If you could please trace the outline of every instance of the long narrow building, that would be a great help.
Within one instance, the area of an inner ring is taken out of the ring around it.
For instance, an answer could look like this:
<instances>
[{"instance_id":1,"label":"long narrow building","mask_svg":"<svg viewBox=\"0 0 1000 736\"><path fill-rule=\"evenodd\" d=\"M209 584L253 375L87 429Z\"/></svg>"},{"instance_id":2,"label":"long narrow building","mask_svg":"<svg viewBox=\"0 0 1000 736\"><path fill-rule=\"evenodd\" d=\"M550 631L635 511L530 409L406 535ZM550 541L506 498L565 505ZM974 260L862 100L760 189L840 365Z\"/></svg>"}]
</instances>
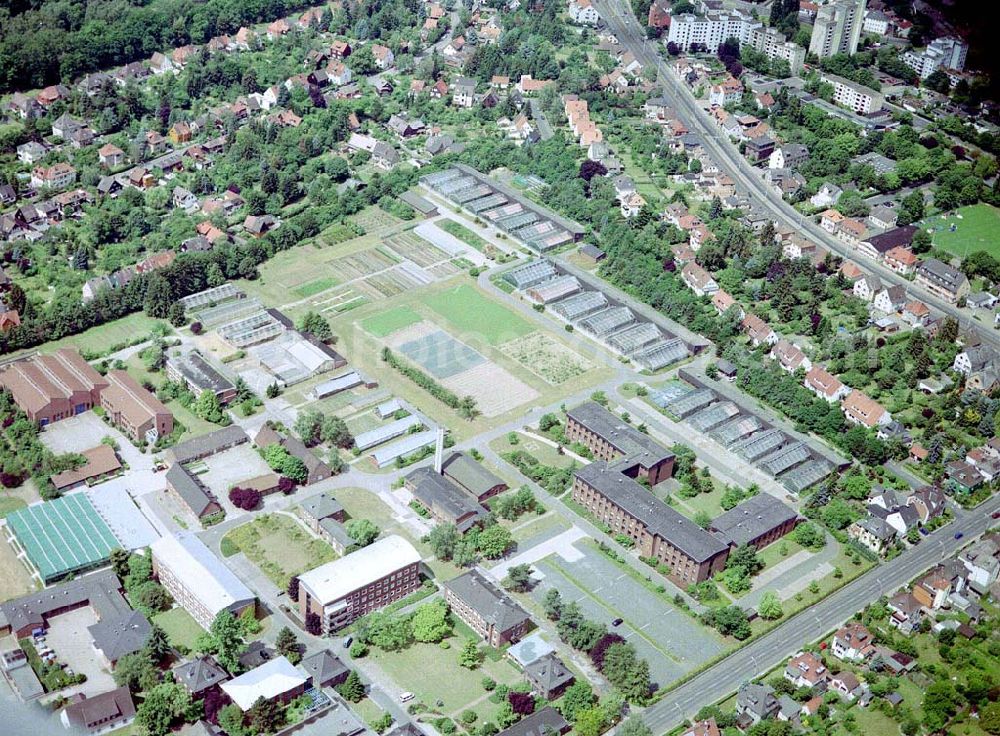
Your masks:
<instances>
[{"instance_id":1,"label":"long narrow building","mask_svg":"<svg viewBox=\"0 0 1000 736\"><path fill-rule=\"evenodd\" d=\"M636 547L644 557L653 558L670 568L669 577L683 587L705 580L724 568L729 546L660 500L641 484L605 461L598 460L575 471L572 498L616 534L622 534L635 541Z\"/></svg>"},{"instance_id":2,"label":"long narrow building","mask_svg":"<svg viewBox=\"0 0 1000 736\"><path fill-rule=\"evenodd\" d=\"M590 400L568 411L565 434L569 441L582 443L599 459L613 464L616 470L628 476L645 478L652 486L672 476L675 456L649 436L639 431L597 403Z\"/></svg>"}]
</instances>

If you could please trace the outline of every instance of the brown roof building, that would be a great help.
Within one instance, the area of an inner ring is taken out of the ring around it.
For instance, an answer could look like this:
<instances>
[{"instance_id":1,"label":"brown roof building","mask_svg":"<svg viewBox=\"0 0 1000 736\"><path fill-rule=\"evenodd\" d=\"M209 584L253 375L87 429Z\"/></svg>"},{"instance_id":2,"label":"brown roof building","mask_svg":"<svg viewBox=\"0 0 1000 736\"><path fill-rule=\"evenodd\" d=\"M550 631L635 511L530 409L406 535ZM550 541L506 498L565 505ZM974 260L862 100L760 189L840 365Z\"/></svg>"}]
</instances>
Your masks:
<instances>
[{"instance_id":1,"label":"brown roof building","mask_svg":"<svg viewBox=\"0 0 1000 736\"><path fill-rule=\"evenodd\" d=\"M123 370L115 370L108 373L107 377L109 384L101 394L101 407L107 412L109 419L134 441L144 440L154 442L159 438L169 435L173 430L173 416L167 407Z\"/></svg>"},{"instance_id":2,"label":"brown roof building","mask_svg":"<svg viewBox=\"0 0 1000 736\"><path fill-rule=\"evenodd\" d=\"M60 718L65 728L91 734L103 733L124 727L132 723L135 717L135 707L128 688L123 686L111 691L78 701L67 706L63 711Z\"/></svg>"},{"instance_id":3,"label":"brown roof building","mask_svg":"<svg viewBox=\"0 0 1000 736\"><path fill-rule=\"evenodd\" d=\"M78 468L61 472L51 477L51 481L57 490L64 491L80 486L90 480L102 478L118 471L122 467L114 449L109 445L102 444L81 453L86 459L86 463Z\"/></svg>"},{"instance_id":4,"label":"brown roof building","mask_svg":"<svg viewBox=\"0 0 1000 736\"><path fill-rule=\"evenodd\" d=\"M0 385L10 391L17 405L27 414L28 418L44 426L49 423L80 414L100 404L102 391L108 386L108 381L94 369L74 349L62 348L51 354L35 356L29 359L15 362L0 372Z\"/></svg>"}]
</instances>

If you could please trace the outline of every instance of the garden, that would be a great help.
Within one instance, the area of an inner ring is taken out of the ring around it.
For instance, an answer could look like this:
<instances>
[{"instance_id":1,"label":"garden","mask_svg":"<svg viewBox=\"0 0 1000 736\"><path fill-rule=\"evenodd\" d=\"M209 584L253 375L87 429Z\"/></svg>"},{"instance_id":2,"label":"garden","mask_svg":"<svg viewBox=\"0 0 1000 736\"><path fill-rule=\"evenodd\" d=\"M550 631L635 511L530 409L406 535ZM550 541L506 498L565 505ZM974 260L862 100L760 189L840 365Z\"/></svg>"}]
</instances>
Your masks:
<instances>
[{"instance_id":1,"label":"garden","mask_svg":"<svg viewBox=\"0 0 1000 736\"><path fill-rule=\"evenodd\" d=\"M330 545L307 532L297 521L280 514L262 514L252 521L235 528L223 537L220 544L222 555L228 557L242 551L281 591L287 589L289 579L306 571L331 561L338 556Z\"/></svg>"}]
</instances>

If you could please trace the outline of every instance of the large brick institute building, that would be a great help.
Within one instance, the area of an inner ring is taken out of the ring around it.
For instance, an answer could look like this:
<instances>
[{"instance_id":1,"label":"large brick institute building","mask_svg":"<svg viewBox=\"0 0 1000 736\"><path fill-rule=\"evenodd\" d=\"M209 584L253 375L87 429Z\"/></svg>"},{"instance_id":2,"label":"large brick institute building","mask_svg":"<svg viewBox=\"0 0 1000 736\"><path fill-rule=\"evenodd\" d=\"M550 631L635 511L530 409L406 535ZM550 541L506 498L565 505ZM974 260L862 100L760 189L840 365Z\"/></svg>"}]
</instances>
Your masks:
<instances>
[{"instance_id":1,"label":"large brick institute building","mask_svg":"<svg viewBox=\"0 0 1000 736\"><path fill-rule=\"evenodd\" d=\"M651 494L636 478L645 478L653 486L672 475L675 456L648 436L637 431L594 402L588 402L569 411L566 432L567 439L584 443L598 460L575 471L572 497L615 533L623 534L634 540L642 555L654 558L671 568L671 578L683 586L705 580L723 569L729 548L722 540L707 532Z\"/></svg>"},{"instance_id":2,"label":"large brick institute building","mask_svg":"<svg viewBox=\"0 0 1000 736\"><path fill-rule=\"evenodd\" d=\"M108 387L109 382L84 360L76 350L62 348L49 355L38 355L26 360L16 361L0 372L0 386L10 391L15 401L31 420L37 422L42 426L85 412L99 405L102 391Z\"/></svg>"},{"instance_id":3,"label":"large brick institute building","mask_svg":"<svg viewBox=\"0 0 1000 736\"><path fill-rule=\"evenodd\" d=\"M674 455L648 436L635 429L595 402L587 402L568 411L565 434L569 441L582 443L591 451L596 459L612 464L615 470L632 478L645 478L652 486L672 476Z\"/></svg>"}]
</instances>

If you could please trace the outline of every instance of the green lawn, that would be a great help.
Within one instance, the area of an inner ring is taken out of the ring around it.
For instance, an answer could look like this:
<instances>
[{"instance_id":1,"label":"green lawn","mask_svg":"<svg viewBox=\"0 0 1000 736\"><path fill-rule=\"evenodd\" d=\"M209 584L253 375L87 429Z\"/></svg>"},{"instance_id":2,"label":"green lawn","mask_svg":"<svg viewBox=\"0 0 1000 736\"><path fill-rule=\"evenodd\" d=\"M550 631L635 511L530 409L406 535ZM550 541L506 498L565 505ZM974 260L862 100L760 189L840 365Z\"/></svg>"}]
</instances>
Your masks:
<instances>
[{"instance_id":1,"label":"green lawn","mask_svg":"<svg viewBox=\"0 0 1000 736\"><path fill-rule=\"evenodd\" d=\"M361 326L368 332L376 337L384 337L406 327L421 321L422 317L413 310L405 306L399 306L377 314L362 321Z\"/></svg>"},{"instance_id":2,"label":"green lawn","mask_svg":"<svg viewBox=\"0 0 1000 736\"><path fill-rule=\"evenodd\" d=\"M117 346L124 346L133 339L148 336L155 325L160 324L167 325L164 321L151 318L140 312L122 318L90 329L76 335L70 336L57 341L46 343L38 348L38 352L49 353L60 347L75 347L93 354L104 355Z\"/></svg>"},{"instance_id":3,"label":"green lawn","mask_svg":"<svg viewBox=\"0 0 1000 736\"><path fill-rule=\"evenodd\" d=\"M222 539L223 555L234 550L243 552L280 590L286 589L290 578L335 559L337 555L329 544L312 536L298 523L285 515L264 514L250 522L234 528Z\"/></svg>"},{"instance_id":4,"label":"green lawn","mask_svg":"<svg viewBox=\"0 0 1000 736\"><path fill-rule=\"evenodd\" d=\"M295 294L303 298L307 298L327 290L337 285L337 280L331 277L325 277L307 283L294 289Z\"/></svg>"},{"instance_id":5,"label":"green lawn","mask_svg":"<svg viewBox=\"0 0 1000 736\"><path fill-rule=\"evenodd\" d=\"M1000 209L988 204L981 203L960 208L954 215L947 217L935 216L927 218L921 223L922 227L934 230L932 240L934 245L964 258L968 255L977 251L983 250L1000 259Z\"/></svg>"},{"instance_id":6,"label":"green lawn","mask_svg":"<svg viewBox=\"0 0 1000 736\"><path fill-rule=\"evenodd\" d=\"M482 251L488 243L485 240L461 223L446 218L437 221L435 224L443 230L469 245L477 250Z\"/></svg>"},{"instance_id":7,"label":"green lawn","mask_svg":"<svg viewBox=\"0 0 1000 736\"><path fill-rule=\"evenodd\" d=\"M423 299L424 303L447 320L463 340L470 334L477 336L493 346L527 334L533 331L533 326L505 307L481 295L474 287L464 284L451 289L430 294Z\"/></svg>"},{"instance_id":8,"label":"green lawn","mask_svg":"<svg viewBox=\"0 0 1000 736\"><path fill-rule=\"evenodd\" d=\"M22 499L12 496L5 492L0 495L0 518L4 518L9 514L27 505Z\"/></svg>"},{"instance_id":9,"label":"green lawn","mask_svg":"<svg viewBox=\"0 0 1000 736\"><path fill-rule=\"evenodd\" d=\"M682 496L679 492L672 493L675 508L686 516L693 519L699 511L703 511L713 519L723 513L720 503L724 486L721 482L714 482L714 490L709 493L700 493L696 496L690 498ZM698 478L704 484L705 478Z\"/></svg>"},{"instance_id":10,"label":"green lawn","mask_svg":"<svg viewBox=\"0 0 1000 736\"><path fill-rule=\"evenodd\" d=\"M459 653L465 641L464 637L454 636L448 640L451 645L449 649L441 649L439 645L416 643L404 650L396 652L384 652L376 649L369 656L397 683L415 694L416 700L436 709L438 699L445 704L439 708L441 712L451 715L457 714L488 694L482 689L481 680L485 677L492 677L497 683L513 684L521 680L520 674L506 658L494 661L485 656L480 667L471 672L458 664ZM482 711L489 703L485 700L480 706L472 708ZM433 673L433 677L428 677L428 673Z\"/></svg>"},{"instance_id":11,"label":"green lawn","mask_svg":"<svg viewBox=\"0 0 1000 736\"><path fill-rule=\"evenodd\" d=\"M166 634L171 645L185 647L192 650L198 637L204 630L183 607L179 606L154 616L153 622L163 629Z\"/></svg>"},{"instance_id":12,"label":"green lawn","mask_svg":"<svg viewBox=\"0 0 1000 736\"><path fill-rule=\"evenodd\" d=\"M784 538L773 543L762 550L758 555L764 563L766 569L771 567L793 556L804 549L803 547L786 535ZM784 547L786 554L782 556L781 552Z\"/></svg>"}]
</instances>

